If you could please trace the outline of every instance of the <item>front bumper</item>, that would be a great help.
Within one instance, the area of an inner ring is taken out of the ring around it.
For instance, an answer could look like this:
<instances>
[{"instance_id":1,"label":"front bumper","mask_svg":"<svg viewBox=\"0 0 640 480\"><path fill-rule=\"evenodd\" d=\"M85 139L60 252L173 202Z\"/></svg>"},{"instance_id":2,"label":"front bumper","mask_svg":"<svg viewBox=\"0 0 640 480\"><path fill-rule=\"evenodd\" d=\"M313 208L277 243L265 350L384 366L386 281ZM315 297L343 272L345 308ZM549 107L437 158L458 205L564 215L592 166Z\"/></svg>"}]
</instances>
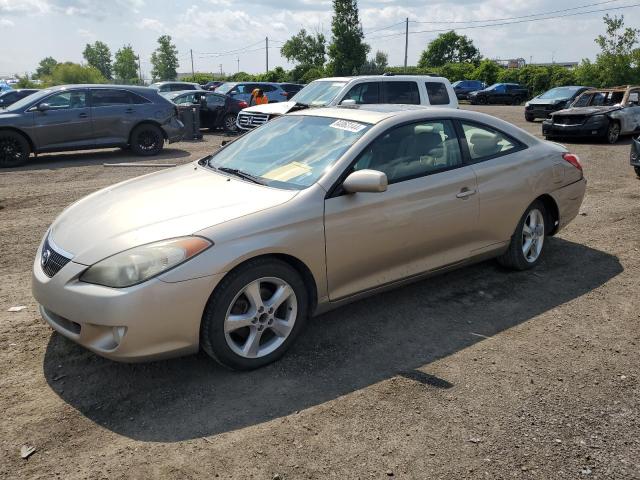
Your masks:
<instances>
[{"instance_id":1,"label":"front bumper","mask_svg":"<svg viewBox=\"0 0 640 480\"><path fill-rule=\"evenodd\" d=\"M171 283L155 278L129 288L111 288L79 281L79 277L88 267L71 261L51 278L45 275L40 265L41 248L39 249L33 266L32 287L33 294L39 305L43 319L57 332L99 355L113 360L130 362L151 360L194 353L199 349L199 334L202 315L210 294L221 279L223 274L209 276L181 282Z\"/></svg>"},{"instance_id":2,"label":"front bumper","mask_svg":"<svg viewBox=\"0 0 640 480\"><path fill-rule=\"evenodd\" d=\"M182 140L186 132L184 124L176 117L172 117L170 121L163 125L162 126L168 141L168 143L174 143Z\"/></svg>"},{"instance_id":3,"label":"front bumper","mask_svg":"<svg viewBox=\"0 0 640 480\"><path fill-rule=\"evenodd\" d=\"M542 124L542 134L546 137L604 137L607 132L607 124L591 124L587 122L579 125L566 125L553 123L550 121L544 121Z\"/></svg>"}]
</instances>

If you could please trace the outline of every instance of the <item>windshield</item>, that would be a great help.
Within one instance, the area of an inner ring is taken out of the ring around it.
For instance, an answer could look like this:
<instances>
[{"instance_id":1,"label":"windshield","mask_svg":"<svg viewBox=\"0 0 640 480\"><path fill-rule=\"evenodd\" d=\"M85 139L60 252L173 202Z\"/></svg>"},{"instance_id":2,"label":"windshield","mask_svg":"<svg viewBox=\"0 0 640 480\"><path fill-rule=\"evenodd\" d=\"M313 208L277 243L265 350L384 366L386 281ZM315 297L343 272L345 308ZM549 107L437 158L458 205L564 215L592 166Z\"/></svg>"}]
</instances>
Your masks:
<instances>
[{"instance_id":1,"label":"windshield","mask_svg":"<svg viewBox=\"0 0 640 480\"><path fill-rule=\"evenodd\" d=\"M237 83L227 82L228 83L224 83L216 88L216 92L222 93L225 94L230 91L233 87L237 85Z\"/></svg>"},{"instance_id":2,"label":"windshield","mask_svg":"<svg viewBox=\"0 0 640 480\"><path fill-rule=\"evenodd\" d=\"M312 106L324 106L333 100L338 93L346 84L346 82L330 81L313 81L293 96L291 100L301 104Z\"/></svg>"},{"instance_id":3,"label":"windshield","mask_svg":"<svg viewBox=\"0 0 640 480\"><path fill-rule=\"evenodd\" d=\"M540 99L564 99L571 98L579 89L579 87L557 87L559 88L554 88L546 92L539 96Z\"/></svg>"},{"instance_id":4,"label":"windshield","mask_svg":"<svg viewBox=\"0 0 640 480\"><path fill-rule=\"evenodd\" d=\"M32 94L14 103L6 108L7 111L15 111L23 109L31 105L39 102L43 98L54 92L50 89L45 89Z\"/></svg>"},{"instance_id":5,"label":"windshield","mask_svg":"<svg viewBox=\"0 0 640 480\"><path fill-rule=\"evenodd\" d=\"M572 106L575 107L600 106L614 106L621 103L624 97L624 92L620 91L600 91L598 92L584 93L578 97Z\"/></svg>"},{"instance_id":6,"label":"windshield","mask_svg":"<svg viewBox=\"0 0 640 480\"><path fill-rule=\"evenodd\" d=\"M502 87L504 85L502 84L494 84L486 88L486 90L496 90Z\"/></svg>"},{"instance_id":7,"label":"windshield","mask_svg":"<svg viewBox=\"0 0 640 480\"><path fill-rule=\"evenodd\" d=\"M244 135L212 156L208 163L209 167L218 168L236 169L257 178L269 186L291 189L303 189L315 183L341 156L354 143L370 128L369 124L323 117L292 115L278 118Z\"/></svg>"},{"instance_id":8,"label":"windshield","mask_svg":"<svg viewBox=\"0 0 640 480\"><path fill-rule=\"evenodd\" d=\"M455 82L451 86L455 88L457 86L462 85L463 82L464 81L460 80Z\"/></svg>"}]
</instances>

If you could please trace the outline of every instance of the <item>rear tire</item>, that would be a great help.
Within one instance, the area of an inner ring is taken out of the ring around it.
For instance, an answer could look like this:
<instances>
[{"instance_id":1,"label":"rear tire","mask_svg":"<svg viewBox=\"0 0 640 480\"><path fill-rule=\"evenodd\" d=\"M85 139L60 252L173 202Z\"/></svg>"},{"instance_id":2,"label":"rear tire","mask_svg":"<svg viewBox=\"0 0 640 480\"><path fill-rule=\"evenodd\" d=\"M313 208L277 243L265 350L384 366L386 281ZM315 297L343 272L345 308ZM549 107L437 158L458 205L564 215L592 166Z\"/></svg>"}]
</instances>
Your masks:
<instances>
[{"instance_id":1,"label":"rear tire","mask_svg":"<svg viewBox=\"0 0 640 480\"><path fill-rule=\"evenodd\" d=\"M218 285L209 299L203 315L200 334L200 345L205 352L225 367L236 370L249 370L261 367L273 362L283 356L303 328L308 314L308 293L302 278L295 269L285 262L271 258L263 258L250 261L229 273ZM282 293L279 297L277 291Z\"/></svg>"},{"instance_id":2,"label":"rear tire","mask_svg":"<svg viewBox=\"0 0 640 480\"><path fill-rule=\"evenodd\" d=\"M501 256L497 258L498 262L505 267L516 270L526 270L532 268L538 264L542 256L549 223L547 213L543 203L537 200L530 205L525 212L520 220L512 237L507 251Z\"/></svg>"},{"instance_id":3,"label":"rear tire","mask_svg":"<svg viewBox=\"0 0 640 480\"><path fill-rule=\"evenodd\" d=\"M237 114L228 113L223 119L223 128L225 132L230 134L234 134L238 132L238 128L236 122L237 118Z\"/></svg>"},{"instance_id":4,"label":"rear tire","mask_svg":"<svg viewBox=\"0 0 640 480\"><path fill-rule=\"evenodd\" d=\"M142 156L151 156L156 155L161 152L164 146L164 137L160 128L155 125L149 124L143 124L136 127L131 134L131 141L130 146L132 151L136 154Z\"/></svg>"},{"instance_id":5,"label":"rear tire","mask_svg":"<svg viewBox=\"0 0 640 480\"><path fill-rule=\"evenodd\" d=\"M30 154L30 148L29 143L23 135L13 131L0 131L0 168L7 168L19 166L26 163Z\"/></svg>"}]
</instances>

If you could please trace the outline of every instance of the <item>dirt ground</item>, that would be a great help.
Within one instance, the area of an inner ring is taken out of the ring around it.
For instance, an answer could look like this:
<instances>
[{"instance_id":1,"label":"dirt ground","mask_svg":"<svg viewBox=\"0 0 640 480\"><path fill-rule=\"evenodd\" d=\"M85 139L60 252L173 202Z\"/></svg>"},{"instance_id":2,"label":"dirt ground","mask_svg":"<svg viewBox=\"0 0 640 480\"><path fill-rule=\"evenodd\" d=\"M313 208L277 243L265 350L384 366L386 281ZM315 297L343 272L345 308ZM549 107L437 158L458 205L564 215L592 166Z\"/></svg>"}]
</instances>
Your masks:
<instances>
[{"instance_id":1,"label":"dirt ground","mask_svg":"<svg viewBox=\"0 0 640 480\"><path fill-rule=\"evenodd\" d=\"M289 354L274 365L249 373L227 372L203 355L146 364L119 364L99 358L53 332L40 318L30 291L30 273L36 247L49 224L71 202L102 187L154 170L150 168L104 168L103 162L141 161L121 151L44 155L25 168L0 171L0 477L22 479L210 479L384 479L505 479L640 479L640 293L640 183L628 164L629 140L611 146L587 141L569 145L581 157L589 184L580 216L548 244L541 266L532 272L509 273L490 261L401 288L315 318ZM190 162L212 150L222 137L206 134L203 143L177 143L149 162ZM473 107L501 117L539 135L541 125L524 123L522 107ZM26 443L37 449L27 460L21 458L20 449ZM26 305L25 310L10 314L8 307Z\"/></svg>"}]
</instances>

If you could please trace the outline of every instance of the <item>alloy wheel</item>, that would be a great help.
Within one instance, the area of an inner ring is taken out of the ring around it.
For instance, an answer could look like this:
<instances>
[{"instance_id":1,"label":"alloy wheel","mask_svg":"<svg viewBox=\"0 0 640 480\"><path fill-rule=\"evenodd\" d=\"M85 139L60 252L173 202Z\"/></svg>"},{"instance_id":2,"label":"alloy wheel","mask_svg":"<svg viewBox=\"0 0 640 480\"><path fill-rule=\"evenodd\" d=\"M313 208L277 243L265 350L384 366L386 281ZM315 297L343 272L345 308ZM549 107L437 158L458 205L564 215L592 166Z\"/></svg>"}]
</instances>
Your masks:
<instances>
[{"instance_id":1,"label":"alloy wheel","mask_svg":"<svg viewBox=\"0 0 640 480\"><path fill-rule=\"evenodd\" d=\"M230 114L224 117L224 129L229 132L235 132L237 128L236 121L236 116Z\"/></svg>"},{"instance_id":2,"label":"alloy wheel","mask_svg":"<svg viewBox=\"0 0 640 480\"><path fill-rule=\"evenodd\" d=\"M529 212L525 220L522 230L522 252L527 262L534 263L540 255L543 246L545 235L545 222L544 217L541 211L537 209L532 209Z\"/></svg>"},{"instance_id":3,"label":"alloy wheel","mask_svg":"<svg viewBox=\"0 0 640 480\"><path fill-rule=\"evenodd\" d=\"M617 142L620 135L620 127L618 123L611 123L608 129L607 135L607 139L610 144L614 144Z\"/></svg>"},{"instance_id":4,"label":"alloy wheel","mask_svg":"<svg viewBox=\"0 0 640 480\"><path fill-rule=\"evenodd\" d=\"M21 144L17 139L9 137L0 137L0 166L11 166L19 162L22 158L24 154Z\"/></svg>"},{"instance_id":5,"label":"alloy wheel","mask_svg":"<svg viewBox=\"0 0 640 480\"><path fill-rule=\"evenodd\" d=\"M152 151L156 149L160 141L160 137L157 132L150 130L145 130L139 134L138 143L141 150L146 151Z\"/></svg>"},{"instance_id":6,"label":"alloy wheel","mask_svg":"<svg viewBox=\"0 0 640 480\"><path fill-rule=\"evenodd\" d=\"M231 303L224 321L224 333L227 344L235 354L245 358L261 358L277 350L286 340L293 329L297 315L298 303L296 295L292 287L284 280L274 277L265 277L253 281L240 290Z\"/></svg>"}]
</instances>

